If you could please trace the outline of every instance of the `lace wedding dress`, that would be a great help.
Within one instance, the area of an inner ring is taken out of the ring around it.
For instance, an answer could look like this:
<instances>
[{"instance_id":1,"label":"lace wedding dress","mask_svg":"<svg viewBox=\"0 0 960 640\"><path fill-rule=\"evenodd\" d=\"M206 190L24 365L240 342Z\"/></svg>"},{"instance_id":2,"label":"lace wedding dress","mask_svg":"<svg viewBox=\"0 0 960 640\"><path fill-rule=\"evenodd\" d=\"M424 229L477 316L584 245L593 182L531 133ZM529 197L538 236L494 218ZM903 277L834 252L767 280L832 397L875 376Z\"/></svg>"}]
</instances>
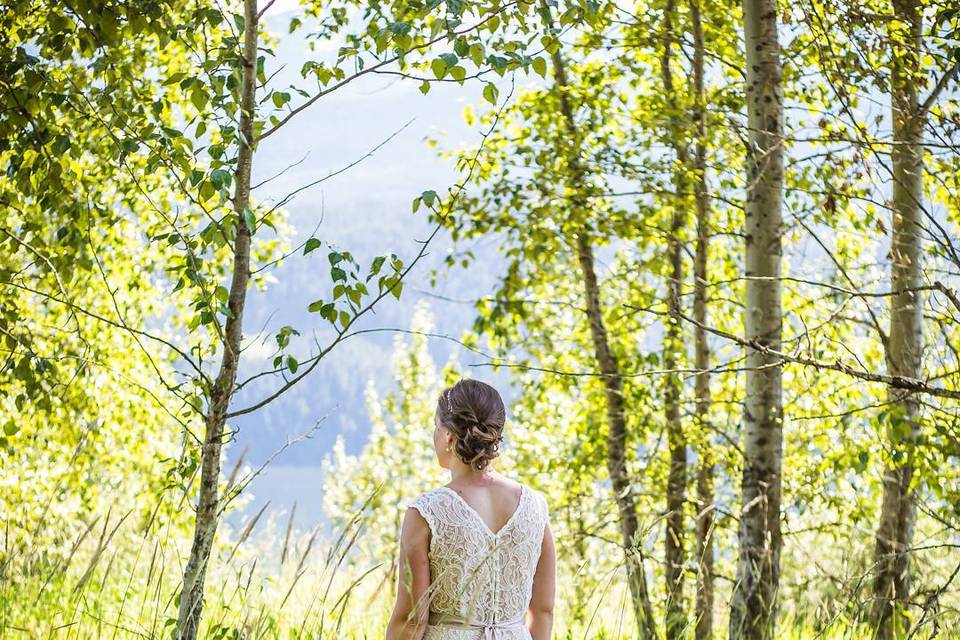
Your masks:
<instances>
[{"instance_id":1,"label":"lace wedding dress","mask_svg":"<svg viewBox=\"0 0 960 640\"><path fill-rule=\"evenodd\" d=\"M525 615L531 598L533 578L539 559L544 530L548 517L546 501L541 493L522 484L519 502L509 520L495 533L478 514L455 490L444 486L423 493L406 506L416 508L428 524L431 532L429 555L431 583L427 596L430 600L430 616L423 640L531 640L525 622Z\"/></svg>"}]
</instances>

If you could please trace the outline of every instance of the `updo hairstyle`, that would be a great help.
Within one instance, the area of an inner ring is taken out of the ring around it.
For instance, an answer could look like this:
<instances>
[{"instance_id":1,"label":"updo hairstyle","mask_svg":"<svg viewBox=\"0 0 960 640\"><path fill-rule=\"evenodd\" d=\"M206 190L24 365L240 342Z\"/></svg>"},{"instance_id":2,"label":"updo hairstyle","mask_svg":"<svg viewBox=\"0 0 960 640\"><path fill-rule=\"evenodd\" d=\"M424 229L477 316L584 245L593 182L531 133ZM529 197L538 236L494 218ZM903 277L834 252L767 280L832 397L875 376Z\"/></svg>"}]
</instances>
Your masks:
<instances>
[{"instance_id":1,"label":"updo hairstyle","mask_svg":"<svg viewBox=\"0 0 960 640\"><path fill-rule=\"evenodd\" d=\"M437 404L437 417L439 424L448 429L456 436L455 452L460 460L478 470L484 470L492 460L498 456L505 420L505 408L500 395L492 386L480 381L468 378L461 379L441 392Z\"/></svg>"}]
</instances>

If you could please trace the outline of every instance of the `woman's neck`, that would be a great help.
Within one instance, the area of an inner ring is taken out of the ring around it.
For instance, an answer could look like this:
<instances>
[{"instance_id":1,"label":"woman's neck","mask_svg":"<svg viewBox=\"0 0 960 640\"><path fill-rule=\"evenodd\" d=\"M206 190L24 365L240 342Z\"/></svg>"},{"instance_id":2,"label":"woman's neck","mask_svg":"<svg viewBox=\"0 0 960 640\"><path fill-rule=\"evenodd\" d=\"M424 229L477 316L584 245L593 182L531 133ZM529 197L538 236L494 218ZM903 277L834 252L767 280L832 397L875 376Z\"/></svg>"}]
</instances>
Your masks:
<instances>
[{"instance_id":1,"label":"woman's neck","mask_svg":"<svg viewBox=\"0 0 960 640\"><path fill-rule=\"evenodd\" d=\"M496 472L490 467L480 470L463 463L459 463L449 469L452 483L479 485L489 484L495 480Z\"/></svg>"}]
</instances>

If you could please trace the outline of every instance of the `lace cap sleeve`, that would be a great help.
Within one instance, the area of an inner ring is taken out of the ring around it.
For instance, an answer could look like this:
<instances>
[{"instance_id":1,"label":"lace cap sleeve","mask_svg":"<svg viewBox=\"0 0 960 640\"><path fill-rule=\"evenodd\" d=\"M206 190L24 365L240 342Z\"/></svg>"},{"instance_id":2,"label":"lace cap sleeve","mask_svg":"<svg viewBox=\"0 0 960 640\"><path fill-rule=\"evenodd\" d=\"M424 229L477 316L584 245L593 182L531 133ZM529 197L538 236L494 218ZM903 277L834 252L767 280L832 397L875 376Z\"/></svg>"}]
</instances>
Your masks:
<instances>
[{"instance_id":1,"label":"lace cap sleeve","mask_svg":"<svg viewBox=\"0 0 960 640\"><path fill-rule=\"evenodd\" d=\"M431 532L435 532L436 517L432 505L432 496L431 491L418 496L413 500L407 503L405 507L416 509L428 524Z\"/></svg>"},{"instance_id":2,"label":"lace cap sleeve","mask_svg":"<svg viewBox=\"0 0 960 640\"><path fill-rule=\"evenodd\" d=\"M549 507L545 496L540 490L535 490L533 491L537 508L541 521L545 526L549 519Z\"/></svg>"}]
</instances>

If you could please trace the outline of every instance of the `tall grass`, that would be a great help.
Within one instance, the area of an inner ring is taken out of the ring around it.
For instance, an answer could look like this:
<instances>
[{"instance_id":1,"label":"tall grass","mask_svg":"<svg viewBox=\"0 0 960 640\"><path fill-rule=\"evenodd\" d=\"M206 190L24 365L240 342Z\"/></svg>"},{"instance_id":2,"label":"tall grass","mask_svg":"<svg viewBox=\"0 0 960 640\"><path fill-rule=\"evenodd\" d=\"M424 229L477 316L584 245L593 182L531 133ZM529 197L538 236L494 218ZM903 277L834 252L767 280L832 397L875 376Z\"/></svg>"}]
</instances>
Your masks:
<instances>
[{"instance_id":1,"label":"tall grass","mask_svg":"<svg viewBox=\"0 0 960 640\"><path fill-rule=\"evenodd\" d=\"M202 637L211 639L292 640L327 638L349 639L382 638L395 596L393 558L371 563L359 560L354 552L365 531L369 504L365 504L341 530L330 533L297 527L294 512L280 513L263 508L235 527L225 520L207 582ZM189 540L182 528L148 526L129 515L109 512L85 525L60 555L36 548L15 553L5 546L0 586L0 638L127 639L169 639L176 615L180 573ZM592 575L584 610L575 615L568 603L574 582L584 576L562 572L555 635L558 639L590 638L605 639L633 637L634 628L621 569L616 567L605 575ZM784 640L856 640L870 637L870 631L845 610L829 616L796 614L788 601L778 636ZM916 630L912 638L960 638L960 620L949 612L934 611L935 618ZM722 588L718 592L717 637L725 637Z\"/></svg>"}]
</instances>

